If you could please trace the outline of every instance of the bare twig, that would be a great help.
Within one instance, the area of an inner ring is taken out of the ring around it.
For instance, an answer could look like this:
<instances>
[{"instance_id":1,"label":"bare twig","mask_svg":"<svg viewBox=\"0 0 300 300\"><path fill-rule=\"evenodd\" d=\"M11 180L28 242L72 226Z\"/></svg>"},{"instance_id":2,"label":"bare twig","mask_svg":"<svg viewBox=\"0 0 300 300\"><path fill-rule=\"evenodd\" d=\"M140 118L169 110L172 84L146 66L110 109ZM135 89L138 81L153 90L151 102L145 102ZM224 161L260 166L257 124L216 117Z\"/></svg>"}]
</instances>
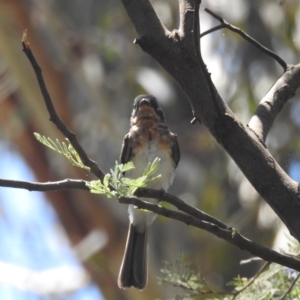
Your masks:
<instances>
[{"instance_id":1,"label":"bare twig","mask_svg":"<svg viewBox=\"0 0 300 300\"><path fill-rule=\"evenodd\" d=\"M300 273L298 273L298 274L290 286L286 292L280 299L280 300L284 300L287 295L289 294L296 283L300 276Z\"/></svg>"},{"instance_id":2,"label":"bare twig","mask_svg":"<svg viewBox=\"0 0 300 300\"><path fill-rule=\"evenodd\" d=\"M274 58L283 68L285 72L288 66L286 62L279 56L275 53L261 44L256 40L247 34L239 28L232 25L216 14L210 10L206 8L204 10L216 19L222 24L209 30L202 34L201 33L201 37L209 33L222 28L226 28L232 31L237 33L249 42L266 54Z\"/></svg>"},{"instance_id":3,"label":"bare twig","mask_svg":"<svg viewBox=\"0 0 300 300\"><path fill-rule=\"evenodd\" d=\"M87 155L77 140L76 135L72 132L67 127L57 114L48 91L42 75L42 70L38 64L30 48L30 45L27 40L27 30L24 30L23 35L22 42L23 50L30 62L33 68L38 81L39 86L45 103L50 116L50 121L52 121L62 133L65 137L69 139L70 142L80 157L84 165L88 166L93 174L99 178L99 179L103 180L104 174L99 168L97 164L87 156Z\"/></svg>"},{"instance_id":4,"label":"bare twig","mask_svg":"<svg viewBox=\"0 0 300 300\"><path fill-rule=\"evenodd\" d=\"M256 279L262 274L271 263L272 262L266 262L253 278L248 282L249 283L245 285L242 289L235 293L232 299L232 300L236 299L237 296L246 289L253 284Z\"/></svg>"},{"instance_id":5,"label":"bare twig","mask_svg":"<svg viewBox=\"0 0 300 300\"><path fill-rule=\"evenodd\" d=\"M203 32L203 33L200 34L200 38L204 37L204 36L209 34L215 31L225 28L226 27L222 24L220 25L218 25L208 30Z\"/></svg>"}]
</instances>

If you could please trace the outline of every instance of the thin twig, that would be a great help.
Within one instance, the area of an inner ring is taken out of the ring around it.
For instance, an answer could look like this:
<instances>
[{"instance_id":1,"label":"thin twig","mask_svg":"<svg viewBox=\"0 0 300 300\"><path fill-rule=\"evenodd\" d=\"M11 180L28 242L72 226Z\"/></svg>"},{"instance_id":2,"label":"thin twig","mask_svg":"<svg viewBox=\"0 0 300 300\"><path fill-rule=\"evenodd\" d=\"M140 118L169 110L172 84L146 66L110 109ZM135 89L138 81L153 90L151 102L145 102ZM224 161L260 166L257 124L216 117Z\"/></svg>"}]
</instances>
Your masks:
<instances>
[{"instance_id":1,"label":"thin twig","mask_svg":"<svg viewBox=\"0 0 300 300\"><path fill-rule=\"evenodd\" d=\"M139 197L140 198L154 198L158 200L164 201L174 206L179 210L200 220L206 221L216 225L220 227L221 228L231 230L231 228L224 223L219 220L188 204L179 198L173 195L164 192L163 195L163 200L161 197L161 193L163 193L159 190L141 188L136 191L135 196Z\"/></svg>"},{"instance_id":2,"label":"thin twig","mask_svg":"<svg viewBox=\"0 0 300 300\"><path fill-rule=\"evenodd\" d=\"M0 179L0 187L9 187L14 188L25 189L29 191L38 191L42 192L49 191L56 191L66 189L72 189L89 190L89 189L86 185L86 181L83 180L67 179L61 181L51 182L39 183L41 182L34 182L15 180L4 179Z\"/></svg>"},{"instance_id":3,"label":"thin twig","mask_svg":"<svg viewBox=\"0 0 300 300\"><path fill-rule=\"evenodd\" d=\"M280 300L284 300L285 297L289 294L296 283L300 276L300 274L299 272L297 276L292 283L289 288L286 292L280 299Z\"/></svg>"},{"instance_id":4,"label":"thin twig","mask_svg":"<svg viewBox=\"0 0 300 300\"><path fill-rule=\"evenodd\" d=\"M201 33L201 37L209 33L222 28L226 28L232 31L237 33L249 42L266 54L272 57L273 58L283 67L284 71L286 71L288 66L286 62L279 56L275 53L261 44L256 40L247 34L239 28L232 25L216 14L210 10L206 8L205 7L205 11L219 21L222 25L220 25L209 30L202 34Z\"/></svg>"},{"instance_id":5,"label":"thin twig","mask_svg":"<svg viewBox=\"0 0 300 300\"><path fill-rule=\"evenodd\" d=\"M48 111L50 116L50 121L52 121L62 133L65 137L69 139L70 142L80 157L84 165L90 167L91 172L100 179L103 180L104 174L99 168L97 164L93 160L89 159L89 158L79 143L77 139L75 134L71 131L69 129L60 118L57 113L53 104L42 75L42 70L38 64L30 48L30 45L27 40L27 30L25 29L23 33L22 43L23 51L26 55L30 62L36 75L41 92Z\"/></svg>"},{"instance_id":6,"label":"thin twig","mask_svg":"<svg viewBox=\"0 0 300 300\"><path fill-rule=\"evenodd\" d=\"M232 300L236 299L237 296L251 285L252 285L257 278L261 275L271 263L272 262L266 262L258 272L242 289L235 293L232 299Z\"/></svg>"},{"instance_id":7,"label":"thin twig","mask_svg":"<svg viewBox=\"0 0 300 300\"><path fill-rule=\"evenodd\" d=\"M200 34L200 38L204 37L206 35L218 30L222 29L226 27L224 24L219 24L221 25L218 25L208 30L203 32L203 33Z\"/></svg>"}]
</instances>

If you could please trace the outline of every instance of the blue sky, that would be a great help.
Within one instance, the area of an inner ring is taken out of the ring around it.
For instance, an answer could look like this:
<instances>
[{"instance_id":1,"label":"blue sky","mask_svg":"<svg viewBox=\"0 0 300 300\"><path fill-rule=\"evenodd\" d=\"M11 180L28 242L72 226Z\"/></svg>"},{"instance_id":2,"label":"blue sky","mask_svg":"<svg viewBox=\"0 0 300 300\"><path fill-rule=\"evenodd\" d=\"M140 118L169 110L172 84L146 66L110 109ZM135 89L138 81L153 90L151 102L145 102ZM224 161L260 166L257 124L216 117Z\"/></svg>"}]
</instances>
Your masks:
<instances>
[{"instance_id":1,"label":"blue sky","mask_svg":"<svg viewBox=\"0 0 300 300\"><path fill-rule=\"evenodd\" d=\"M36 192L30 192L26 190L0 187L0 263L10 264L21 267L34 273L60 267L72 267L80 272L84 271L71 250L69 243L64 234L60 229L59 221L51 205L47 202L42 193ZM36 181L35 177L24 161L12 147L0 143L0 178L20 180ZM10 274L2 274L0 269L0 299L9 300L17 300L53 299L48 295L41 295L32 291L24 290L2 283ZM95 285L90 284L77 291L60 296L54 299L86 300L103 300L101 293ZM20 275L18 271L12 271L11 277L16 276L16 283Z\"/></svg>"}]
</instances>

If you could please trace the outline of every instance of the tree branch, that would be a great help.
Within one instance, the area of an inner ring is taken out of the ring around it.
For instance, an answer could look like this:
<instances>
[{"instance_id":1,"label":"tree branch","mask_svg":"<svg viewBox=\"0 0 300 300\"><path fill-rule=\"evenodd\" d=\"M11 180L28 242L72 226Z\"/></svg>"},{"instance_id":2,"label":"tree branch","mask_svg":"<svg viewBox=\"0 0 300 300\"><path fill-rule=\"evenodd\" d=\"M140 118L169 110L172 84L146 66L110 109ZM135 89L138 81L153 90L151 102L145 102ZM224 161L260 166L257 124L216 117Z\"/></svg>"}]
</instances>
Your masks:
<instances>
[{"instance_id":1,"label":"tree branch","mask_svg":"<svg viewBox=\"0 0 300 300\"><path fill-rule=\"evenodd\" d=\"M219 24L221 25L218 25L206 31L205 31L199 35L201 39L203 36L204 38L204 36L209 34L215 31L225 28L224 24Z\"/></svg>"},{"instance_id":2,"label":"tree branch","mask_svg":"<svg viewBox=\"0 0 300 300\"><path fill-rule=\"evenodd\" d=\"M225 229L220 227L215 224L200 220L183 212L179 212L168 209L153 203L147 202L135 197L124 197L119 199L119 203L131 204L135 205L140 209L144 209L169 218L180 221L188 225L198 228L202 229L209 232L235 246L239 247L241 250L245 250L251 253L252 255L260 257L264 260L270 262L276 263L298 271L300 271L300 260L281 254L275 251L256 243L246 238L239 233L234 229L228 227Z\"/></svg>"},{"instance_id":3,"label":"tree branch","mask_svg":"<svg viewBox=\"0 0 300 300\"><path fill-rule=\"evenodd\" d=\"M285 72L279 80L274 85L260 103L254 115L249 123L249 127L257 134L261 141L265 142L267 135L273 124L274 120L280 112L287 101L294 96L299 84L299 65L295 66L290 66L280 57L275 53L261 44L256 40L247 34L239 28L232 25L209 9L205 8L205 11L218 20L221 24L201 34L200 37L220 29L225 28L237 33L260 50L273 58L282 66Z\"/></svg>"},{"instance_id":4,"label":"tree branch","mask_svg":"<svg viewBox=\"0 0 300 300\"><path fill-rule=\"evenodd\" d=\"M207 231L237 247L263 259L270 262L274 262L298 271L300 271L300 262L298 259L285 255L279 253L256 243L246 238L240 234L234 229L228 226L219 220L187 204L180 199L172 195L163 192L164 196L163 200L173 205L183 212L176 211L165 208L159 205L144 201L136 197L124 197L119 199L119 203L132 204L141 209L145 209L161 215ZM0 186L19 188L26 189L30 191L54 191L64 189L75 189L88 190L85 180L74 180L68 179L56 182L40 183L21 181L0 179ZM140 189L137 193L139 196L152 198L161 199L162 192L157 190L147 189Z\"/></svg>"},{"instance_id":5,"label":"tree branch","mask_svg":"<svg viewBox=\"0 0 300 300\"><path fill-rule=\"evenodd\" d=\"M286 71L288 66L286 62L280 57L275 53L261 44L256 40L247 34L239 28L232 25L216 14L207 8L203 9L221 23L221 26L213 28L213 29L207 31L200 36L202 36L218 29L225 28L237 33L241 36L246 40L266 54L273 58L283 67L284 71Z\"/></svg>"},{"instance_id":6,"label":"tree branch","mask_svg":"<svg viewBox=\"0 0 300 300\"><path fill-rule=\"evenodd\" d=\"M300 64L293 66L288 66L286 71L277 81L271 88L265 96L261 101L258 106L255 113L251 119L248 125L258 136L264 142L272 126L275 119L282 109L285 104L289 100L294 96L296 92L299 87L300 77Z\"/></svg>"},{"instance_id":7,"label":"tree branch","mask_svg":"<svg viewBox=\"0 0 300 300\"><path fill-rule=\"evenodd\" d=\"M66 189L72 189L89 190L89 189L86 185L86 181L83 180L67 179L61 181L51 182L39 183L41 182L34 182L15 180L4 179L0 179L0 186L3 187L9 187L14 188L25 189L29 191L38 191L42 192L49 191L56 191Z\"/></svg>"},{"instance_id":8,"label":"tree branch","mask_svg":"<svg viewBox=\"0 0 300 300\"><path fill-rule=\"evenodd\" d=\"M215 224L221 228L226 229L230 228L226 225L226 224L215 218L190 205L184 202L184 201L173 195L163 192L163 199L162 197L162 193L160 190L148 189L141 189L141 188L136 191L135 196L139 197L139 198L143 197L144 198L153 198L162 201L164 201L174 206L179 210L198 219L209 222Z\"/></svg>"},{"instance_id":9,"label":"tree branch","mask_svg":"<svg viewBox=\"0 0 300 300\"><path fill-rule=\"evenodd\" d=\"M31 64L37 78L40 89L46 106L49 113L50 119L57 127L65 137L69 139L70 142L80 157L84 165L88 166L93 174L99 178L99 179L103 180L104 174L99 168L97 164L93 160L89 159L89 158L79 143L77 139L75 134L68 129L68 128L60 118L57 114L55 109L43 78L42 71L35 58L30 48L30 44L27 41L27 30L24 30L23 35L22 41L23 51L26 55L28 59Z\"/></svg>"},{"instance_id":10,"label":"tree branch","mask_svg":"<svg viewBox=\"0 0 300 300\"><path fill-rule=\"evenodd\" d=\"M178 209L196 218L215 224L221 228L228 229L229 227L225 224L219 220L188 204L173 195L163 192L163 200L162 197L162 191L151 189L141 188L136 191L135 196L140 197L148 198L152 198L170 203ZM53 182L47 182L43 183L35 182L22 181L18 180L0 179L0 186L5 187L10 187L14 188L25 189L29 191L38 191L43 192L50 191L54 191L66 189L71 189L90 190L86 185L86 181L83 180L67 179L61 181Z\"/></svg>"},{"instance_id":11,"label":"tree branch","mask_svg":"<svg viewBox=\"0 0 300 300\"><path fill-rule=\"evenodd\" d=\"M217 92L215 100L210 90L210 84L207 78L207 71L204 66L199 66L195 53L193 41L189 44L180 40L174 35L166 34L162 37L159 31L158 37L154 34L155 26L153 27L150 19L146 26L145 21L141 22L139 15L145 13L144 9L150 5L149 0L134 1L126 0L122 0L124 6L128 13L138 33L143 31L143 40L148 42L142 44L142 49L148 53L176 80L188 97L195 118L201 120L218 142L227 152L233 159L250 182L258 192L267 202L281 219L290 231L293 236L300 241L300 212L298 183L291 179L281 168L254 131L240 123L224 101L221 98ZM216 111L216 102L220 110ZM193 30L187 28L184 30Z\"/></svg>"},{"instance_id":12,"label":"tree branch","mask_svg":"<svg viewBox=\"0 0 300 300\"><path fill-rule=\"evenodd\" d=\"M128 14L138 34L141 38L151 35L155 35L158 39L168 34L171 34L160 20L152 6L149 0L121 0L126 8ZM135 26L136 22L133 22L133 19L137 21L139 25L138 27ZM149 29L149 23L152 24ZM137 5L139 8L137 11ZM137 42L138 44L138 39Z\"/></svg>"}]
</instances>

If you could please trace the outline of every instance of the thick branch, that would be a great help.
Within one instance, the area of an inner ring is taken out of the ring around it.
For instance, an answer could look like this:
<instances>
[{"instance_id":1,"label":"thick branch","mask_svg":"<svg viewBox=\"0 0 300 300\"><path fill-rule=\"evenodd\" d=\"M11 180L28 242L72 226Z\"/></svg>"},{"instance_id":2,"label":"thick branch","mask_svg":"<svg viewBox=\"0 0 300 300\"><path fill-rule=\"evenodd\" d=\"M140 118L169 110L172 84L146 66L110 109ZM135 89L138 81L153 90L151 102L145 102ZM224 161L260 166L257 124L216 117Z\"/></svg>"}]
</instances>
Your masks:
<instances>
[{"instance_id":1,"label":"thick branch","mask_svg":"<svg viewBox=\"0 0 300 300\"><path fill-rule=\"evenodd\" d=\"M275 119L282 109L285 104L289 100L294 96L296 92L299 87L300 79L300 64L293 66L289 66L287 70L277 81L272 87L261 101L258 106L255 113L251 119L248 125L259 137L264 142L272 126Z\"/></svg>"},{"instance_id":2,"label":"thick branch","mask_svg":"<svg viewBox=\"0 0 300 300\"><path fill-rule=\"evenodd\" d=\"M33 54L27 41L27 30L25 30L23 34L22 44L23 48L23 51L26 55L33 68L38 81L39 86L46 106L50 116L50 121L52 121L62 133L65 137L69 139L70 142L79 155L82 161L86 166L90 167L91 172L100 179L103 180L104 174L99 168L95 162L89 158L79 143L77 139L75 134L68 129L68 128L60 118L57 114L48 91L42 75L42 70L38 64Z\"/></svg>"},{"instance_id":3,"label":"thick branch","mask_svg":"<svg viewBox=\"0 0 300 300\"><path fill-rule=\"evenodd\" d=\"M139 45L165 68L166 71L174 78L184 91L188 97L195 117L203 122L217 141L228 153L233 159L254 187L273 209L285 224L293 235L300 241L300 208L298 194L298 184L287 175L278 164L255 133L249 128L244 126L240 123L226 104L216 92L216 99L210 91L210 85L207 79L207 71L204 66L199 67L198 61L195 52L193 43L188 44L178 39L175 35L171 36L167 34L163 37L159 34L158 38L153 34L154 30L150 19L146 27L144 21L141 25L138 15L144 12L145 7L150 4L148 0L136 1L122 0L123 3L138 33L141 31L140 26L142 27L143 37ZM134 2L134 13L132 6ZM217 105L219 111L215 110Z\"/></svg>"},{"instance_id":4,"label":"thick branch","mask_svg":"<svg viewBox=\"0 0 300 300\"><path fill-rule=\"evenodd\" d=\"M163 37L169 32L162 23L156 13L151 4L148 0L121 0L126 8L128 14L138 34L141 38L148 34L156 35L157 38ZM139 26L135 26L136 22L132 21L134 20L138 22ZM139 6L140 10L136 10L137 6ZM149 24L151 24L151 28L149 28Z\"/></svg>"}]
</instances>

